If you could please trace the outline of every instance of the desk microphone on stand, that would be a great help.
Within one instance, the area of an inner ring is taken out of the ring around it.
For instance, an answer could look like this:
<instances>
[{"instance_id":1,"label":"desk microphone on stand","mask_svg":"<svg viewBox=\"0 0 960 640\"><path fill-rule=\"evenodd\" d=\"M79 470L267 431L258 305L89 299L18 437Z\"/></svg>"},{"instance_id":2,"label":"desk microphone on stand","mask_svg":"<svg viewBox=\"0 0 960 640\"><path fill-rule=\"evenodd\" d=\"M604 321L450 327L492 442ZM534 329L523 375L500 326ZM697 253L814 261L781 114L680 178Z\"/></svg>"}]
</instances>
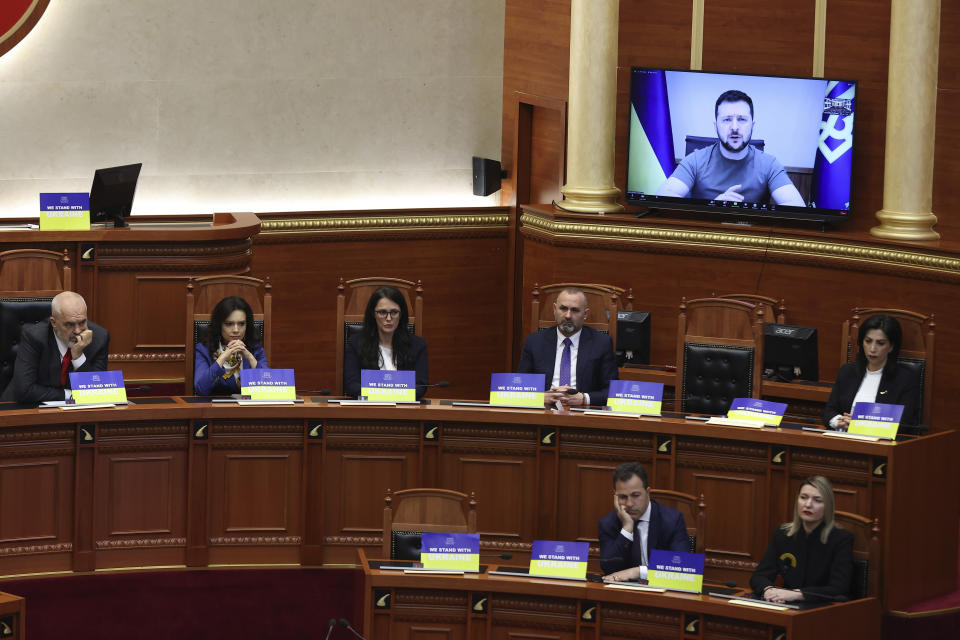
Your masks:
<instances>
[{"instance_id":1,"label":"desk microphone on stand","mask_svg":"<svg viewBox=\"0 0 960 640\"><path fill-rule=\"evenodd\" d=\"M333 629L337 622L335 618L331 618L328 623L328 629L324 640L329 640L330 637Z\"/></svg>"}]
</instances>

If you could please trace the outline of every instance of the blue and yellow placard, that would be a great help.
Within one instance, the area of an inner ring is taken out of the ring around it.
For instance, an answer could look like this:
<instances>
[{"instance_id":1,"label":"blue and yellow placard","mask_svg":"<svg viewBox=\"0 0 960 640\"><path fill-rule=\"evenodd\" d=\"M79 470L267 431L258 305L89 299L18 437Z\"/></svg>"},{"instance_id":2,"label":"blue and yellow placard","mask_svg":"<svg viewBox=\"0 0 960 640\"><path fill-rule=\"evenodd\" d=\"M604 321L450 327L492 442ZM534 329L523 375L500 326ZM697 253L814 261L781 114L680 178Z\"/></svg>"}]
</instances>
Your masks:
<instances>
[{"instance_id":1,"label":"blue and yellow placard","mask_svg":"<svg viewBox=\"0 0 960 640\"><path fill-rule=\"evenodd\" d=\"M273 400L296 400L294 369L280 369L258 368L256 369L244 369L240 371L241 389L241 395L248 396L252 400L268 401Z\"/></svg>"},{"instance_id":2,"label":"blue and yellow placard","mask_svg":"<svg viewBox=\"0 0 960 640\"><path fill-rule=\"evenodd\" d=\"M414 371L406 371L374 370L362 369L361 374L361 396L369 401L394 402L411 402L416 401L416 380Z\"/></svg>"},{"instance_id":3,"label":"blue and yellow placard","mask_svg":"<svg viewBox=\"0 0 960 640\"><path fill-rule=\"evenodd\" d=\"M730 409L727 414L727 418L752 421L779 427L788 404L768 401L752 398L737 398L732 401Z\"/></svg>"},{"instance_id":4,"label":"blue and yellow placard","mask_svg":"<svg viewBox=\"0 0 960 640\"><path fill-rule=\"evenodd\" d=\"M663 383L622 380L611 380L608 395L608 405L613 412L638 413L648 415L661 415Z\"/></svg>"},{"instance_id":5,"label":"blue and yellow placard","mask_svg":"<svg viewBox=\"0 0 960 640\"><path fill-rule=\"evenodd\" d=\"M122 371L99 371L95 372L69 372L69 377L72 391L71 396L76 404L119 403L126 403L127 401Z\"/></svg>"},{"instance_id":6,"label":"blue and yellow placard","mask_svg":"<svg viewBox=\"0 0 960 640\"><path fill-rule=\"evenodd\" d=\"M445 533L423 532L421 536L421 552L420 561L425 569L437 569L455 571L468 571L475 572L479 571L479 534L473 533Z\"/></svg>"},{"instance_id":7,"label":"blue and yellow placard","mask_svg":"<svg viewBox=\"0 0 960 640\"><path fill-rule=\"evenodd\" d=\"M895 439L904 408L904 405L898 405L878 403L859 402L854 405L851 415L851 419L848 428L848 433L876 436L886 438Z\"/></svg>"},{"instance_id":8,"label":"blue and yellow placard","mask_svg":"<svg viewBox=\"0 0 960 640\"><path fill-rule=\"evenodd\" d=\"M544 401L546 378L545 374L527 373L496 373L491 375L490 397L489 404L496 405L544 407Z\"/></svg>"},{"instance_id":9,"label":"blue and yellow placard","mask_svg":"<svg viewBox=\"0 0 960 640\"><path fill-rule=\"evenodd\" d=\"M543 577L554 577L585 580L586 576L589 547L588 542L534 540L531 552L529 575Z\"/></svg>"},{"instance_id":10,"label":"blue and yellow placard","mask_svg":"<svg viewBox=\"0 0 960 640\"><path fill-rule=\"evenodd\" d=\"M90 230L90 209L88 193L40 193L40 207L39 226L41 231L84 230Z\"/></svg>"},{"instance_id":11,"label":"blue and yellow placard","mask_svg":"<svg viewBox=\"0 0 960 640\"><path fill-rule=\"evenodd\" d=\"M647 580L650 586L700 593L702 589L704 565L704 554L650 549Z\"/></svg>"}]
</instances>

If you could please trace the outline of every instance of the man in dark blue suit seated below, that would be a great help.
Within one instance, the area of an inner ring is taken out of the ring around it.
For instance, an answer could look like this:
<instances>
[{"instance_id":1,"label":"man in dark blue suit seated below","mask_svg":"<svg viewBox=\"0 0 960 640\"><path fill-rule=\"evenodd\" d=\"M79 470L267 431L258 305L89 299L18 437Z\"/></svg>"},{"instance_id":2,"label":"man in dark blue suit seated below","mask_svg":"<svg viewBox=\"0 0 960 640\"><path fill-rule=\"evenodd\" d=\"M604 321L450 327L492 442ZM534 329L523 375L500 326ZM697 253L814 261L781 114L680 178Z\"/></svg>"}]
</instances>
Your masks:
<instances>
[{"instance_id":1,"label":"man in dark blue suit seated below","mask_svg":"<svg viewBox=\"0 0 960 640\"><path fill-rule=\"evenodd\" d=\"M598 534L601 554L601 565L607 581L646 580L650 549L689 552L689 540L683 516L679 511L657 503L650 499L646 469L638 462L627 462L619 465L613 472L614 496L614 509L599 520Z\"/></svg>"},{"instance_id":2,"label":"man in dark blue suit seated below","mask_svg":"<svg viewBox=\"0 0 960 640\"><path fill-rule=\"evenodd\" d=\"M617 379L617 369L612 341L608 335L584 326L584 322L588 315L587 299L582 289L568 288L559 293L553 307L557 326L555 331L549 330L538 331L528 336L524 344L517 373L541 373L546 375L549 386L545 395L545 406L552 406L559 402L566 406L606 405L610 379Z\"/></svg>"}]
</instances>

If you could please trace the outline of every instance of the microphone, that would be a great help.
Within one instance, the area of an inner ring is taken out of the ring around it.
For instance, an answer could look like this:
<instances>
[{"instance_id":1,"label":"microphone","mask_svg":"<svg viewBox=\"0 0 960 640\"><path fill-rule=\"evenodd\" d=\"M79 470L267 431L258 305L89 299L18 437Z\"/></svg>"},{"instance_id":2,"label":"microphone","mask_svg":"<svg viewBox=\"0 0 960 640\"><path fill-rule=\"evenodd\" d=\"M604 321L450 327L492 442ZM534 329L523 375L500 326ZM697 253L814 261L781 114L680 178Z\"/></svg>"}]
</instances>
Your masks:
<instances>
[{"instance_id":1,"label":"microphone","mask_svg":"<svg viewBox=\"0 0 960 640\"><path fill-rule=\"evenodd\" d=\"M340 624L348 629L353 635L362 640L368 640L364 636L359 633L352 627L347 619L341 618L339 621Z\"/></svg>"},{"instance_id":2,"label":"microphone","mask_svg":"<svg viewBox=\"0 0 960 640\"><path fill-rule=\"evenodd\" d=\"M494 557L499 558L504 560L508 560L512 559L513 555L509 552L505 552L497 554L492 552L488 553L481 553L480 556L483 557L493 558Z\"/></svg>"},{"instance_id":3,"label":"microphone","mask_svg":"<svg viewBox=\"0 0 960 640\"><path fill-rule=\"evenodd\" d=\"M138 387L137 386L137 390L141 392L147 393L151 391L151 386L149 385L142 385Z\"/></svg>"},{"instance_id":4,"label":"microphone","mask_svg":"<svg viewBox=\"0 0 960 640\"><path fill-rule=\"evenodd\" d=\"M328 629L325 638L325 640L329 640L330 637L333 629L337 622L335 618L331 618L328 623Z\"/></svg>"},{"instance_id":5,"label":"microphone","mask_svg":"<svg viewBox=\"0 0 960 640\"><path fill-rule=\"evenodd\" d=\"M424 385L418 385L424 387L428 387L446 388L450 386L450 382L446 381L441 381L439 382L426 384Z\"/></svg>"}]
</instances>

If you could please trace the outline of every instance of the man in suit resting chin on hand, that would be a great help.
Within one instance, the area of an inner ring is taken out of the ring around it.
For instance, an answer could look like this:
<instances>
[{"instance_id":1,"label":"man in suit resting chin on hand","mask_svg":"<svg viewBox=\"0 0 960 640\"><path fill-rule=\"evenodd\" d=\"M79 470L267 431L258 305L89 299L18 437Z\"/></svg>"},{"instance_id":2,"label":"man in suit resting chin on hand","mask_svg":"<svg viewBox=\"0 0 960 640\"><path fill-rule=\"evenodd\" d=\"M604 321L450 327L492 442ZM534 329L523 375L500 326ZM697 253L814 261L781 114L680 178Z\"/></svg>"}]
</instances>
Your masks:
<instances>
[{"instance_id":1,"label":"man in suit resting chin on hand","mask_svg":"<svg viewBox=\"0 0 960 640\"><path fill-rule=\"evenodd\" d=\"M580 289L571 287L560 292L552 306L557 324L555 330L538 331L529 335L525 341L517 373L541 373L546 375L548 387L545 397L545 406L554 406L557 401L566 406L606 405L610 379L617 379L617 370L612 341L609 336L583 325L589 313L586 294Z\"/></svg>"},{"instance_id":2,"label":"man in suit resting chin on hand","mask_svg":"<svg viewBox=\"0 0 960 640\"><path fill-rule=\"evenodd\" d=\"M23 328L19 345L12 378L1 399L27 404L37 404L47 401L62 401L71 397L69 378L69 372L105 371L107 366L109 335L105 329L87 320L87 305L80 295L66 290L54 297L51 304L51 316L49 324L41 323Z\"/></svg>"}]
</instances>

